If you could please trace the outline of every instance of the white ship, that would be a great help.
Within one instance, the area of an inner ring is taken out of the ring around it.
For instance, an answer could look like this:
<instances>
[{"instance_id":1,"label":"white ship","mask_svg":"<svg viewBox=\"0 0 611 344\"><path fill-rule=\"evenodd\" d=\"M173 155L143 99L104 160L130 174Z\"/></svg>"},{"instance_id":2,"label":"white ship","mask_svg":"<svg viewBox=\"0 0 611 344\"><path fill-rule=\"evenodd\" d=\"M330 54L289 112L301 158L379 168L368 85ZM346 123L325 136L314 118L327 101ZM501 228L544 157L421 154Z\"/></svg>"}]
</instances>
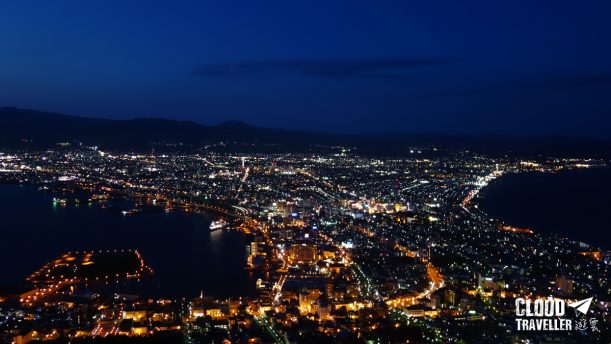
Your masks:
<instances>
[{"instance_id":1,"label":"white ship","mask_svg":"<svg viewBox=\"0 0 611 344\"><path fill-rule=\"evenodd\" d=\"M213 231L224 228L227 224L227 220L226 222L224 219L220 219L216 221L212 221L209 228L210 228L210 231Z\"/></svg>"}]
</instances>

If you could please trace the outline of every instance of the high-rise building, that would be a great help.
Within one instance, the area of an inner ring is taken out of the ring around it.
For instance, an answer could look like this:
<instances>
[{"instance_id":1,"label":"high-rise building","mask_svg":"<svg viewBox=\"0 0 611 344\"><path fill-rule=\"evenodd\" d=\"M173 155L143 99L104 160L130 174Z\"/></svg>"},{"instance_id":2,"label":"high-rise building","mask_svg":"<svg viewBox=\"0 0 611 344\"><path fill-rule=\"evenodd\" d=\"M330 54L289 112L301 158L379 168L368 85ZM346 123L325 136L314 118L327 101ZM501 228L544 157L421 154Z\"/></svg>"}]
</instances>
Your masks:
<instances>
[{"instance_id":1,"label":"high-rise building","mask_svg":"<svg viewBox=\"0 0 611 344\"><path fill-rule=\"evenodd\" d=\"M258 245L257 241L252 241L250 245L250 254L254 256L257 255L258 255Z\"/></svg>"},{"instance_id":2,"label":"high-rise building","mask_svg":"<svg viewBox=\"0 0 611 344\"><path fill-rule=\"evenodd\" d=\"M444 298L445 303L451 305L455 305L456 303L456 294L453 290L449 289L446 289L445 293Z\"/></svg>"},{"instance_id":3,"label":"high-rise building","mask_svg":"<svg viewBox=\"0 0 611 344\"><path fill-rule=\"evenodd\" d=\"M305 244L301 244L293 245L289 248L288 252L288 256L291 261L306 262L312 262L316 260L318 254L316 245L310 244Z\"/></svg>"}]
</instances>

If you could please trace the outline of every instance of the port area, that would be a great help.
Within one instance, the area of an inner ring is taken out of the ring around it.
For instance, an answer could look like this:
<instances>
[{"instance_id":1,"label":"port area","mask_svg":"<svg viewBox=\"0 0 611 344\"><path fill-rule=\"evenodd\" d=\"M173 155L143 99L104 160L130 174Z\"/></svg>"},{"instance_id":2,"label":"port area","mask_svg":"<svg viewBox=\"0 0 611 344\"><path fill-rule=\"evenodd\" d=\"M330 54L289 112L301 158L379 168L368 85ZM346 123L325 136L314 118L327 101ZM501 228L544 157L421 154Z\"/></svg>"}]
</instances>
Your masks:
<instances>
[{"instance_id":1,"label":"port area","mask_svg":"<svg viewBox=\"0 0 611 344\"><path fill-rule=\"evenodd\" d=\"M26 280L30 288L19 295L19 302L24 306L34 306L41 303L54 296L71 295L78 289L97 288L120 283L134 281L138 282L153 275L153 270L146 265L139 251L130 249L122 249L120 250L107 250L72 252L68 252L46 264L29 276Z\"/></svg>"}]
</instances>

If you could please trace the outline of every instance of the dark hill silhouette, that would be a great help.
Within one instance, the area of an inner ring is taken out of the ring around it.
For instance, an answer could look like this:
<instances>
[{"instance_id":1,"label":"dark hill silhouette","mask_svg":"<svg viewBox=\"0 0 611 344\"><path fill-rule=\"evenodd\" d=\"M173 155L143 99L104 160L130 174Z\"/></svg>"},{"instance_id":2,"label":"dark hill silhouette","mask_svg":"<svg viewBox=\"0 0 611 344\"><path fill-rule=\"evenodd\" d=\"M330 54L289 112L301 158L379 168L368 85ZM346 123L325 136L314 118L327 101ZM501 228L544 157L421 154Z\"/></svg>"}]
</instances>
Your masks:
<instances>
[{"instance_id":1,"label":"dark hill silhouette","mask_svg":"<svg viewBox=\"0 0 611 344\"><path fill-rule=\"evenodd\" d=\"M495 154L578 156L591 155L606 157L611 157L611 142L591 139L559 137L529 137L486 135L415 134L395 135L355 135L314 133L295 130L260 128L237 121L228 121L217 125L209 126L189 121L182 121L159 118L136 118L129 120L116 120L73 116L4 106L0 111L0 146L16 148L23 147L41 148L53 146L60 142L72 142L76 141L113 149L146 149L161 143L180 143L190 146L198 147L202 144L224 142L230 144L237 142L241 144L260 144L250 148L256 150L265 145L279 147L286 151L302 150L317 145L343 145L356 147L359 152L377 154L394 155L408 152L410 147L436 146L453 149L468 149ZM232 149L240 150L240 145L235 145Z\"/></svg>"}]
</instances>

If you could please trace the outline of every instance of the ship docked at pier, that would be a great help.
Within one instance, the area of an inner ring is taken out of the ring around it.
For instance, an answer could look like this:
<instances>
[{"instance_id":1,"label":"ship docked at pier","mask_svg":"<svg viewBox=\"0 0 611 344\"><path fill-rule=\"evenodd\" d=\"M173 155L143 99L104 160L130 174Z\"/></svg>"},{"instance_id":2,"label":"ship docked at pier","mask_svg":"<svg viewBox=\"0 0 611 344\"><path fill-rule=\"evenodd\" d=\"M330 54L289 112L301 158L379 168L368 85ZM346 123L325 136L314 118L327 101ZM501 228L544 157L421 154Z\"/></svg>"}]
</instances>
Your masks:
<instances>
[{"instance_id":1,"label":"ship docked at pier","mask_svg":"<svg viewBox=\"0 0 611 344\"><path fill-rule=\"evenodd\" d=\"M226 227L228 223L227 222L227 221L221 218L221 219L214 221L212 221L209 227L209 228L211 232L214 231L222 229Z\"/></svg>"}]
</instances>

